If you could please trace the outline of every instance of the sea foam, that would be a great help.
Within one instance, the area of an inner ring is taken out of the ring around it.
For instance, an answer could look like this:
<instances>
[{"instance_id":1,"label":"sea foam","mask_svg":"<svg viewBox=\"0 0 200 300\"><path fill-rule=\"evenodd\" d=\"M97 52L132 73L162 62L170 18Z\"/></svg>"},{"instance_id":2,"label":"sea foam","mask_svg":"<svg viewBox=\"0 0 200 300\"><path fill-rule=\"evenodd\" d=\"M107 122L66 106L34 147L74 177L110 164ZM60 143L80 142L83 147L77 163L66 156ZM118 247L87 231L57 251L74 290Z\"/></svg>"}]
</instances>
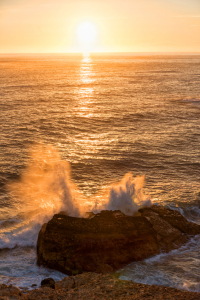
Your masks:
<instances>
[{"instance_id":1,"label":"sea foam","mask_svg":"<svg viewBox=\"0 0 200 300\"><path fill-rule=\"evenodd\" d=\"M16 246L26 247L36 245L38 233L43 223L47 222L56 212L65 211L69 216L78 217L84 217L86 212L91 211L95 213L105 210L120 210L128 215L132 215L141 207L152 205L149 197L144 195L143 190L145 180L144 176L133 177L132 173L128 173L123 177L121 181L108 185L106 189L101 194L101 200L97 202L99 195L97 194L89 198L85 196L71 180L69 163L61 159L59 154L55 148L48 145L40 144L34 146L30 151L30 159L24 171L22 172L20 180L16 182L11 182L8 186L13 202L20 203L20 212L12 219L9 226L0 225L0 248L13 248ZM13 224L12 220L21 220Z\"/></svg>"}]
</instances>

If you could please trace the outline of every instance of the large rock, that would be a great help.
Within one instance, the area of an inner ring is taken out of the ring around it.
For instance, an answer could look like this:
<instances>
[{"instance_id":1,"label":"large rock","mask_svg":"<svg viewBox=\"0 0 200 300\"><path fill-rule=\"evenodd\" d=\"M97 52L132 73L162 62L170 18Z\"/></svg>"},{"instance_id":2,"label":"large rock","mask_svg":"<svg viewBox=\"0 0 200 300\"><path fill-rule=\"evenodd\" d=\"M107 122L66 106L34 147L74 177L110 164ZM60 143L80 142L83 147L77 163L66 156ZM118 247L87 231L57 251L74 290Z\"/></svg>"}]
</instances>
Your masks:
<instances>
[{"instance_id":1,"label":"large rock","mask_svg":"<svg viewBox=\"0 0 200 300\"><path fill-rule=\"evenodd\" d=\"M135 216L126 216L120 211L103 211L98 214L88 214L88 218L78 218L67 216L63 214L57 214L47 223L43 225L38 236L37 251L37 263L60 271L69 275L73 275L84 272L92 272L103 273L112 272L131 262L140 260L159 253L163 250L167 252L171 250L179 247L188 241L189 235L200 234L200 225L189 222L178 212L164 207L152 206L153 207L143 209Z\"/></svg>"}]
</instances>

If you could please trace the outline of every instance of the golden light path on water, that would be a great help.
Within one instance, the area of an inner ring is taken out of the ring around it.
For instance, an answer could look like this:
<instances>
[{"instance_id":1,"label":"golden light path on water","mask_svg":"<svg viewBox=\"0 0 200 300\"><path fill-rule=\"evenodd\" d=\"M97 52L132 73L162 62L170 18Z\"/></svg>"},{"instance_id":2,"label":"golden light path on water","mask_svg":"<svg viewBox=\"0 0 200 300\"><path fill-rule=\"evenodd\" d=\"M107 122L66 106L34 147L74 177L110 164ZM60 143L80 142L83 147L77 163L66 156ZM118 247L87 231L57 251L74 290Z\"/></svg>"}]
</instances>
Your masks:
<instances>
[{"instance_id":1,"label":"golden light path on water","mask_svg":"<svg viewBox=\"0 0 200 300\"><path fill-rule=\"evenodd\" d=\"M86 118L90 118L95 114L94 110L93 101L94 87L92 87L92 83L94 85L96 78L93 68L92 63L92 59L89 53L83 53L80 70L80 80L81 86L78 92L80 97L79 100L79 106L78 113L79 117ZM105 138L105 134L102 134L102 136L96 136L96 134L89 133L84 139L79 139L79 144L85 153L85 159L89 159L92 158L90 154L93 153L99 154L97 148L99 148L102 143L103 138ZM103 201L104 196L99 193L92 197L91 196L83 201L84 205L94 205L94 203L98 204ZM105 140L105 144L109 141ZM103 186L100 188L104 188Z\"/></svg>"},{"instance_id":2,"label":"golden light path on water","mask_svg":"<svg viewBox=\"0 0 200 300\"><path fill-rule=\"evenodd\" d=\"M79 91L78 92L78 93L80 97L80 113L79 111L80 116L88 117L92 116L91 109L92 108L88 106L90 103L92 95L93 95L94 89L95 88L91 87L91 84L94 84L95 78L94 80L95 77L93 73L90 55L91 54L83 54L83 58L81 63L80 74L80 82L82 83ZM86 86L89 85L88 87Z\"/></svg>"}]
</instances>

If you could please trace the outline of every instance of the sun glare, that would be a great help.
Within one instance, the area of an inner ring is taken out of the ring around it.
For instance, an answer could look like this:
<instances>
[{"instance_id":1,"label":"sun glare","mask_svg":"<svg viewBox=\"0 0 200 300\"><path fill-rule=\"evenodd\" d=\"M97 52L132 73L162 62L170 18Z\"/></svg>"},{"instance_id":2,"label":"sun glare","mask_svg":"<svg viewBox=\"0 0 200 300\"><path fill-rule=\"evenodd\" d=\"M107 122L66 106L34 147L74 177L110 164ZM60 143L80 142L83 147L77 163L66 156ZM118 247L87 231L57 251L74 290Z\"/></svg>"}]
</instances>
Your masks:
<instances>
[{"instance_id":1,"label":"sun glare","mask_svg":"<svg viewBox=\"0 0 200 300\"><path fill-rule=\"evenodd\" d=\"M78 40L80 44L81 48L83 52L90 52L96 37L97 32L96 28L94 24L90 22L84 22L80 23L77 29L77 34Z\"/></svg>"}]
</instances>

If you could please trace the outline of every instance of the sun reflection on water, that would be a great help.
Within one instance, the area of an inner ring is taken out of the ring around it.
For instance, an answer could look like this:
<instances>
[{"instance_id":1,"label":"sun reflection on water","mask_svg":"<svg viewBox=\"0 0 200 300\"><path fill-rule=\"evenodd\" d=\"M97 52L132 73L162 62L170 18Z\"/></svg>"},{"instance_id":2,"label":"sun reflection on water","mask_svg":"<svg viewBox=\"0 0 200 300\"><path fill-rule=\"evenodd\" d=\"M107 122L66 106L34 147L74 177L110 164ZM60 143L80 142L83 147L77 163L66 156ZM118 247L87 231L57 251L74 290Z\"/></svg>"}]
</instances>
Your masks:
<instances>
[{"instance_id":1,"label":"sun reflection on water","mask_svg":"<svg viewBox=\"0 0 200 300\"><path fill-rule=\"evenodd\" d=\"M94 75L92 71L92 65L91 63L92 61L89 55L83 55L83 60L82 58L80 72L81 82L85 84L90 83L92 83L94 80Z\"/></svg>"},{"instance_id":2,"label":"sun reflection on water","mask_svg":"<svg viewBox=\"0 0 200 300\"><path fill-rule=\"evenodd\" d=\"M95 79L95 75L93 71L92 60L89 54L83 54L83 57L81 62L80 73L80 87L78 91L79 102L78 111L79 116L88 118L92 116L93 115L92 110L92 99L94 91L94 89L92 85L94 83Z\"/></svg>"},{"instance_id":3,"label":"sun reflection on water","mask_svg":"<svg viewBox=\"0 0 200 300\"><path fill-rule=\"evenodd\" d=\"M89 53L83 53L82 63L90 63L91 62L91 58Z\"/></svg>"}]
</instances>

